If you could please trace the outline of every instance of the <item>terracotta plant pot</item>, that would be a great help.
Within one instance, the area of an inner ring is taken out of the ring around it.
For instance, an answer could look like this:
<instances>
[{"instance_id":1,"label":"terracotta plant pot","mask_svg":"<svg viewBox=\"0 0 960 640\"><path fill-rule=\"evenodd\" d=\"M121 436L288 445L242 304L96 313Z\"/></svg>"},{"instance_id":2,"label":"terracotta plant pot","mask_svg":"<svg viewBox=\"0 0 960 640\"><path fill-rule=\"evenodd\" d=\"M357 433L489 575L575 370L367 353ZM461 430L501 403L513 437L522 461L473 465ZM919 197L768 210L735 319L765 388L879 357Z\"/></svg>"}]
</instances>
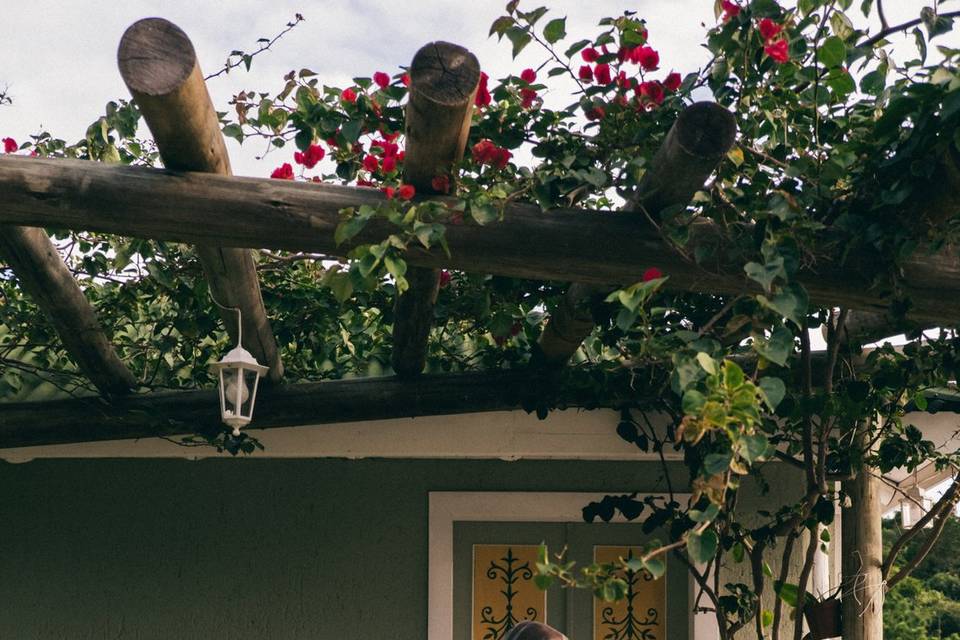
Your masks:
<instances>
[{"instance_id":1,"label":"terracotta plant pot","mask_svg":"<svg viewBox=\"0 0 960 640\"><path fill-rule=\"evenodd\" d=\"M807 603L804 607L804 616L809 627L811 640L824 640L841 636L842 630L841 601L836 596L824 600Z\"/></svg>"}]
</instances>

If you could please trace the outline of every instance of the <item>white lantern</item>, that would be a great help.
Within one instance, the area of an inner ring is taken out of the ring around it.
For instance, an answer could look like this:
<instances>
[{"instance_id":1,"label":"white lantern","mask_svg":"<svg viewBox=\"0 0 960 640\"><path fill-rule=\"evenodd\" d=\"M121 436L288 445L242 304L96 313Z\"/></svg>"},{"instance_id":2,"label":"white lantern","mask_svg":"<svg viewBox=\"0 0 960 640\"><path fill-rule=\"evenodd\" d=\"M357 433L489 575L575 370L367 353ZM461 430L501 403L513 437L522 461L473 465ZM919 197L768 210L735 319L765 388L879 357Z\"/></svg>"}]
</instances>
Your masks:
<instances>
[{"instance_id":1,"label":"white lantern","mask_svg":"<svg viewBox=\"0 0 960 640\"><path fill-rule=\"evenodd\" d=\"M221 360L211 366L211 370L219 373L219 390L222 421L233 428L233 436L240 436L240 428L250 423L253 413L259 378L268 371L269 367L261 365L250 353L238 345L224 356Z\"/></svg>"}]
</instances>

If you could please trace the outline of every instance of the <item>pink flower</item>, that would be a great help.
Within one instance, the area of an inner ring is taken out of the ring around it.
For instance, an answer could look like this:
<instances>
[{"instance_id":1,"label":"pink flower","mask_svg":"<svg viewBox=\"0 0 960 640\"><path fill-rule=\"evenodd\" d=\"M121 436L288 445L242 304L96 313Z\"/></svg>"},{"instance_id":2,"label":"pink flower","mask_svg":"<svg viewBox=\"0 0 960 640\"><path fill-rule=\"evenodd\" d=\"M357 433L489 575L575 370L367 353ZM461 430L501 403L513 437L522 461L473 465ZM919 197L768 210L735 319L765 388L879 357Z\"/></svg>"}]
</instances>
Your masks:
<instances>
[{"instance_id":1,"label":"pink flower","mask_svg":"<svg viewBox=\"0 0 960 640\"><path fill-rule=\"evenodd\" d=\"M734 17L736 17L741 11L741 7L730 0L721 0L721 8L723 9L724 13L722 17L723 22L727 22Z\"/></svg>"},{"instance_id":2,"label":"pink flower","mask_svg":"<svg viewBox=\"0 0 960 640\"><path fill-rule=\"evenodd\" d=\"M765 53L772 59L780 65L789 61L789 44L784 38L775 42L767 44L764 48Z\"/></svg>"},{"instance_id":3,"label":"pink flower","mask_svg":"<svg viewBox=\"0 0 960 640\"><path fill-rule=\"evenodd\" d=\"M659 53L649 46L642 46L634 49L631 55L631 61L640 65L643 69L648 71L656 69L659 64Z\"/></svg>"},{"instance_id":4,"label":"pink flower","mask_svg":"<svg viewBox=\"0 0 960 640\"><path fill-rule=\"evenodd\" d=\"M782 32L782 26L776 23L769 18L763 18L758 25L758 29L765 42L769 43L774 38Z\"/></svg>"},{"instance_id":5,"label":"pink flower","mask_svg":"<svg viewBox=\"0 0 960 640\"><path fill-rule=\"evenodd\" d=\"M605 117L605 109L601 106L594 106L585 112L587 119L592 121L601 120Z\"/></svg>"},{"instance_id":6,"label":"pink flower","mask_svg":"<svg viewBox=\"0 0 960 640\"><path fill-rule=\"evenodd\" d=\"M452 278L450 272L446 270L440 270L439 283L440 288L444 288L444 287L448 286Z\"/></svg>"},{"instance_id":7,"label":"pink flower","mask_svg":"<svg viewBox=\"0 0 960 640\"><path fill-rule=\"evenodd\" d=\"M346 102L350 103L354 103L357 98L357 94L355 90L351 88L347 88L341 92L341 99Z\"/></svg>"},{"instance_id":8,"label":"pink flower","mask_svg":"<svg viewBox=\"0 0 960 640\"><path fill-rule=\"evenodd\" d=\"M671 72L666 78L663 83L665 89L672 92L678 90L682 83L682 79L680 74L675 72Z\"/></svg>"},{"instance_id":9,"label":"pink flower","mask_svg":"<svg viewBox=\"0 0 960 640\"><path fill-rule=\"evenodd\" d=\"M580 67L578 75L580 80L584 82L591 82L593 79L593 72L592 68L588 65L584 65Z\"/></svg>"},{"instance_id":10,"label":"pink flower","mask_svg":"<svg viewBox=\"0 0 960 640\"><path fill-rule=\"evenodd\" d=\"M368 155L363 158L362 165L365 170L372 173L377 171L379 167L379 161L376 156Z\"/></svg>"},{"instance_id":11,"label":"pink flower","mask_svg":"<svg viewBox=\"0 0 960 640\"><path fill-rule=\"evenodd\" d=\"M521 104L522 108L530 108L537 96L537 92L532 89L526 88L520 89L521 100Z\"/></svg>"},{"instance_id":12,"label":"pink flower","mask_svg":"<svg viewBox=\"0 0 960 640\"><path fill-rule=\"evenodd\" d=\"M409 200L414 197L415 193L415 186L408 184L404 184L399 187L397 193L398 197L404 200Z\"/></svg>"},{"instance_id":13,"label":"pink flower","mask_svg":"<svg viewBox=\"0 0 960 640\"><path fill-rule=\"evenodd\" d=\"M491 100L491 96L488 90L487 85L489 77L486 73L481 71L475 101L475 105L479 107L484 107L490 104Z\"/></svg>"},{"instance_id":14,"label":"pink flower","mask_svg":"<svg viewBox=\"0 0 960 640\"><path fill-rule=\"evenodd\" d=\"M600 54L595 48L589 47L591 48L586 48L581 51L581 56L584 62L591 63L595 62L600 56Z\"/></svg>"},{"instance_id":15,"label":"pink flower","mask_svg":"<svg viewBox=\"0 0 960 640\"><path fill-rule=\"evenodd\" d=\"M315 144L311 144L305 152L294 152L294 158L295 162L304 166L309 169L312 169L318 162L324 158L325 152L323 148Z\"/></svg>"},{"instance_id":16,"label":"pink flower","mask_svg":"<svg viewBox=\"0 0 960 640\"><path fill-rule=\"evenodd\" d=\"M604 63L602 64L598 64L594 69L594 76L598 84L608 84L612 81L611 72L609 64Z\"/></svg>"},{"instance_id":17,"label":"pink flower","mask_svg":"<svg viewBox=\"0 0 960 640\"><path fill-rule=\"evenodd\" d=\"M638 88L638 93L646 102L658 105L663 102L665 95L663 85L657 81L648 81L640 84Z\"/></svg>"},{"instance_id":18,"label":"pink flower","mask_svg":"<svg viewBox=\"0 0 960 640\"><path fill-rule=\"evenodd\" d=\"M11 153L15 152L18 148L16 141L12 138L8 137L2 139L3 144L5 153Z\"/></svg>"},{"instance_id":19,"label":"pink flower","mask_svg":"<svg viewBox=\"0 0 960 640\"><path fill-rule=\"evenodd\" d=\"M655 267L650 267L643 273L642 277L642 281L646 282L663 277L663 273L659 269Z\"/></svg>"},{"instance_id":20,"label":"pink flower","mask_svg":"<svg viewBox=\"0 0 960 640\"><path fill-rule=\"evenodd\" d=\"M284 163L272 172L270 177L275 179L294 180L294 173L292 167L289 163Z\"/></svg>"},{"instance_id":21,"label":"pink flower","mask_svg":"<svg viewBox=\"0 0 960 640\"><path fill-rule=\"evenodd\" d=\"M536 72L531 68L527 68L522 71L520 75L521 79L528 83L533 83L536 79Z\"/></svg>"},{"instance_id":22,"label":"pink flower","mask_svg":"<svg viewBox=\"0 0 960 640\"><path fill-rule=\"evenodd\" d=\"M382 89L386 88L390 83L390 76L383 72L376 72L373 76L374 82Z\"/></svg>"}]
</instances>

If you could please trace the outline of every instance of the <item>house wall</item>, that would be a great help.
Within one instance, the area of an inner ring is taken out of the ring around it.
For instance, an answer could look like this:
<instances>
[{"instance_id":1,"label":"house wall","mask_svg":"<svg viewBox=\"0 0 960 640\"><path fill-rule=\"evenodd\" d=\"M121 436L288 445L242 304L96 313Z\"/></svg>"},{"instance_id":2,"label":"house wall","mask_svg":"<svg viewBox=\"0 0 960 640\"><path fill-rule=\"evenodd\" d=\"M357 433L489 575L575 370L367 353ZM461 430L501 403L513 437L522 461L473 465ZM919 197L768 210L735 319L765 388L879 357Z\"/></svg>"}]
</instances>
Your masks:
<instances>
[{"instance_id":1,"label":"house wall","mask_svg":"<svg viewBox=\"0 0 960 640\"><path fill-rule=\"evenodd\" d=\"M138 638L250 638L423 639L427 636L428 496L429 491L507 491L664 492L659 463L630 461L500 460L277 459L255 457L244 459L41 459L21 464L0 463L0 638ZM792 475L792 469L772 468L768 474L776 496ZM671 463L674 485L685 486L681 463ZM751 497L744 507L762 508L765 498Z\"/></svg>"}]
</instances>

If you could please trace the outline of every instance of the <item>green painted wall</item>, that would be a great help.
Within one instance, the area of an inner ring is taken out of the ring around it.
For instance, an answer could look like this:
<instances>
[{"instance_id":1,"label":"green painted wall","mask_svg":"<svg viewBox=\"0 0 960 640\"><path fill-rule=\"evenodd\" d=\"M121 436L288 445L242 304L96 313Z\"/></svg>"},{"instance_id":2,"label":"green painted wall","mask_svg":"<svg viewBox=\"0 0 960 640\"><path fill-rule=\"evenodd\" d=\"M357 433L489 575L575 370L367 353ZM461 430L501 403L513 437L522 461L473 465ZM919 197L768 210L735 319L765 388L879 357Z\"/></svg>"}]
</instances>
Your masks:
<instances>
[{"instance_id":1,"label":"green painted wall","mask_svg":"<svg viewBox=\"0 0 960 640\"><path fill-rule=\"evenodd\" d=\"M426 636L428 491L618 491L628 488L651 492L663 490L657 464L595 462L402 460L277 460L254 458L201 460L39 460L18 466L0 462L0 639L176 639L255 638L364 640L381 639L423 640Z\"/></svg>"}]
</instances>

